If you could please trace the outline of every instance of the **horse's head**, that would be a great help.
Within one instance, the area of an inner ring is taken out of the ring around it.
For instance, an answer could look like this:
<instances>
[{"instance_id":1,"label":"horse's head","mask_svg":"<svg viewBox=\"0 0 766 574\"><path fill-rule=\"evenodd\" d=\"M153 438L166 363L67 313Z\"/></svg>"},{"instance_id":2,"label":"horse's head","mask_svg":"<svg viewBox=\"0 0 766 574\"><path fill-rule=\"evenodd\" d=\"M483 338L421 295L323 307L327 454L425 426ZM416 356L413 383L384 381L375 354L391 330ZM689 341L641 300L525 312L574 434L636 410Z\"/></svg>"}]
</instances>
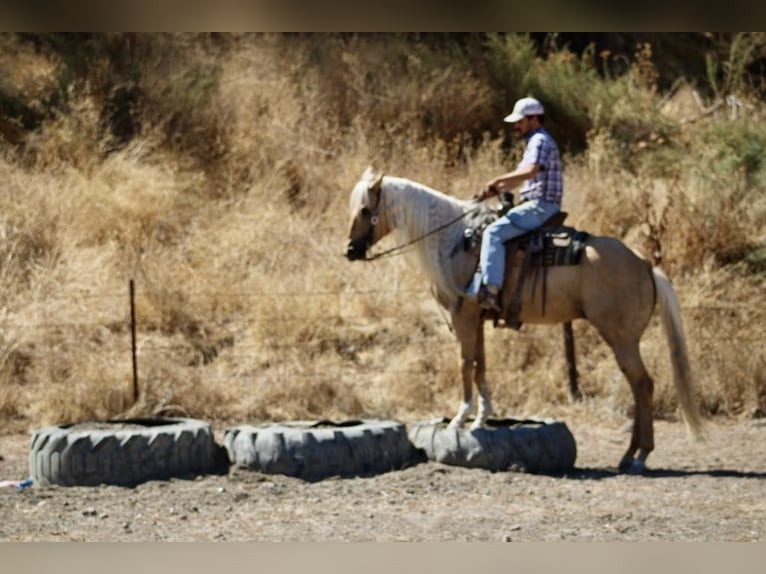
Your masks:
<instances>
[{"instance_id":1,"label":"horse's head","mask_svg":"<svg viewBox=\"0 0 766 574\"><path fill-rule=\"evenodd\" d=\"M385 217L381 217L382 203L382 186L383 176L374 173L373 169L369 167L352 191L350 202L351 219L348 244L346 255L349 260L356 260L365 259L368 249L388 233L389 229L385 223Z\"/></svg>"}]
</instances>

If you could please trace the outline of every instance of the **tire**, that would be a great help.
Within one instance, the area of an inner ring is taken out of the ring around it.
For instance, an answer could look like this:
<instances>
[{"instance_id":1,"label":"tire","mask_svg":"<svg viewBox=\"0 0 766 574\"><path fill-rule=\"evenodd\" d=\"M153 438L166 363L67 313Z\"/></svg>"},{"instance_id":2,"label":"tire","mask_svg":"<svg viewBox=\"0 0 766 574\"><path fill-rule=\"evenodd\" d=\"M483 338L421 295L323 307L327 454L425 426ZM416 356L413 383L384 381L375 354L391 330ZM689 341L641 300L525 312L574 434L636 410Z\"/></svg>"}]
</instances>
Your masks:
<instances>
[{"instance_id":1,"label":"tire","mask_svg":"<svg viewBox=\"0 0 766 574\"><path fill-rule=\"evenodd\" d=\"M102 484L132 486L150 480L164 480L174 477L188 477L221 470L221 447L215 444L210 423L184 418L138 418L53 426L36 431L33 435L29 459L30 475L35 485L90 486Z\"/></svg>"},{"instance_id":2,"label":"tire","mask_svg":"<svg viewBox=\"0 0 766 574\"><path fill-rule=\"evenodd\" d=\"M404 424L393 421L364 420L339 422L325 421L299 421L257 426L243 425L225 430L223 442L231 463L236 466L271 474L282 474L310 481L316 481L332 476L369 476L407 467L412 461L412 449Z\"/></svg>"},{"instance_id":3,"label":"tire","mask_svg":"<svg viewBox=\"0 0 766 574\"><path fill-rule=\"evenodd\" d=\"M485 428L476 430L447 428L448 418L414 424L409 431L409 437L413 447L429 460L451 465L485 469L493 471L518 470L525 472L545 474L564 474L574 467L576 456L576 443L573 436L564 423L532 419L520 420L510 419L488 420Z\"/></svg>"}]
</instances>

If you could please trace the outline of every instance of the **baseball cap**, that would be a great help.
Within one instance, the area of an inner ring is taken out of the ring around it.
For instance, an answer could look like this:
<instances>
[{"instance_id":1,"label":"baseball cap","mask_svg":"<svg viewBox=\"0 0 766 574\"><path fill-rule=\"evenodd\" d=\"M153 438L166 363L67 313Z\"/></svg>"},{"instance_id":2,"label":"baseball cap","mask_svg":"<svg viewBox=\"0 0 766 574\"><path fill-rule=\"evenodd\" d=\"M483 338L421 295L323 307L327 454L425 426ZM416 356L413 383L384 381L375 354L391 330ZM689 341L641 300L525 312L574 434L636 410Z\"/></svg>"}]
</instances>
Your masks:
<instances>
[{"instance_id":1,"label":"baseball cap","mask_svg":"<svg viewBox=\"0 0 766 574\"><path fill-rule=\"evenodd\" d=\"M515 104L512 113L504 118L504 122L514 123L526 116L544 115L544 109L541 103L537 99L530 97L526 97L519 100Z\"/></svg>"}]
</instances>

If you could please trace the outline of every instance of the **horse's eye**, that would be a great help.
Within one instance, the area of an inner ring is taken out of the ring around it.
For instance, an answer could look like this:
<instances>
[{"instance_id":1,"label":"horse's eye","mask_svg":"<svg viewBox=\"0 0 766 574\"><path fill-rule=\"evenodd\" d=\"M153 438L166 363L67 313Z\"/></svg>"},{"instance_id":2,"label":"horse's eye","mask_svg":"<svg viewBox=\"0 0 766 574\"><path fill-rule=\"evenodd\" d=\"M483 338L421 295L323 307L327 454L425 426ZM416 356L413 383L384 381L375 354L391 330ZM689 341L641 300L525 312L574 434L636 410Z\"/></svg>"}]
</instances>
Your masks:
<instances>
[{"instance_id":1,"label":"horse's eye","mask_svg":"<svg viewBox=\"0 0 766 574\"><path fill-rule=\"evenodd\" d=\"M371 210L367 207L363 207L361 210L361 215L366 218L369 218L371 215Z\"/></svg>"}]
</instances>

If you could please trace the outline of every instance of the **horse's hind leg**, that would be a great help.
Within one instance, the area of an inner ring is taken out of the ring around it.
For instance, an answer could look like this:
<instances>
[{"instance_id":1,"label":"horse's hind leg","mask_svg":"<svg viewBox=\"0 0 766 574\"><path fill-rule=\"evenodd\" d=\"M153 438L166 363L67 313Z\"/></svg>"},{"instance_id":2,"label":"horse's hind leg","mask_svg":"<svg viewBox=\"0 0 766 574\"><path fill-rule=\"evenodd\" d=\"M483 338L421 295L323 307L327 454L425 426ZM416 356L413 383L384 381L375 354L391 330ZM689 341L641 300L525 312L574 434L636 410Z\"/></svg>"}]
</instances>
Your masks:
<instances>
[{"instance_id":1,"label":"horse's hind leg","mask_svg":"<svg viewBox=\"0 0 766 574\"><path fill-rule=\"evenodd\" d=\"M640 355L638 342L626 346L614 348L615 357L619 366L629 381L634 398L635 406L634 418L630 445L620 463L619 468L622 472L641 473L646 469L645 460L654 448L653 423L653 392L654 384L645 367Z\"/></svg>"}]
</instances>

